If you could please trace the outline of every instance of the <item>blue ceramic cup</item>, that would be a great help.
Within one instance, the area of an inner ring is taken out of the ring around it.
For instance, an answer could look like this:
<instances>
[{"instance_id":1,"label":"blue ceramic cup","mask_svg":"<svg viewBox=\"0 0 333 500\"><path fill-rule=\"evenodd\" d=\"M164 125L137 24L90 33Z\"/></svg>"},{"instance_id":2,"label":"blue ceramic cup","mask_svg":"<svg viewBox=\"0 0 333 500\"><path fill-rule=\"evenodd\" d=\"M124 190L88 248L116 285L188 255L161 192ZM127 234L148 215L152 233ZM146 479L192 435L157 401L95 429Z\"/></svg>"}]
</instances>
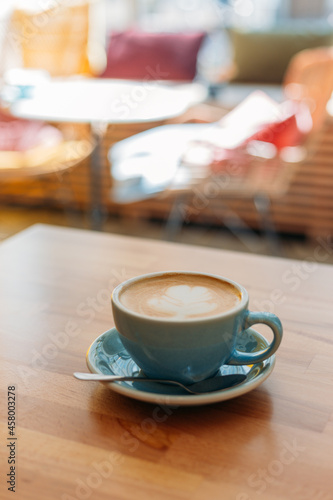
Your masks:
<instances>
[{"instance_id":1,"label":"blue ceramic cup","mask_svg":"<svg viewBox=\"0 0 333 500\"><path fill-rule=\"evenodd\" d=\"M223 364L242 365L261 362L273 355L280 345L283 330L279 319L275 314L264 312L252 312L248 310L249 297L246 289L234 281L215 275L183 271L168 272L143 275L126 281L114 288L111 299L114 321L122 342L133 359L148 377L172 379L185 383L196 382L214 375ZM171 278L181 284L183 279L195 280L199 277L213 278L219 287L230 286L238 297L237 304L225 311L214 311L214 314L203 317L156 317L138 311L128 306L123 298L126 291L136 286L139 301L140 291L152 279L164 280ZM256 353L247 353L236 350L235 346L238 335L251 326L260 322L271 327L274 337L268 348Z\"/></svg>"}]
</instances>

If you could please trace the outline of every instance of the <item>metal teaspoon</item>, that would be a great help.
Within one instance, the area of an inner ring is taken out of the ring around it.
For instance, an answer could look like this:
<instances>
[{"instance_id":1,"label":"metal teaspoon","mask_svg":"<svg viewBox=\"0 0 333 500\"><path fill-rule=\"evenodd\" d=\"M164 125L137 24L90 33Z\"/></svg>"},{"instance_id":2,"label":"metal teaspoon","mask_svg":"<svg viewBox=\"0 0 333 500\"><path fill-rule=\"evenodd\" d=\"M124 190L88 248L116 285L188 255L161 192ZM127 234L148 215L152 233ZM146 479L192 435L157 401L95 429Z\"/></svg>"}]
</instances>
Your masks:
<instances>
[{"instance_id":1,"label":"metal teaspoon","mask_svg":"<svg viewBox=\"0 0 333 500\"><path fill-rule=\"evenodd\" d=\"M154 379L138 376L122 376L75 372L74 375L77 379L87 381L97 381L106 382L127 381L154 382L176 385L182 388L189 393L197 395L226 389L241 383L247 378L246 375L241 374L221 375L188 385L185 385L177 381L161 379Z\"/></svg>"}]
</instances>

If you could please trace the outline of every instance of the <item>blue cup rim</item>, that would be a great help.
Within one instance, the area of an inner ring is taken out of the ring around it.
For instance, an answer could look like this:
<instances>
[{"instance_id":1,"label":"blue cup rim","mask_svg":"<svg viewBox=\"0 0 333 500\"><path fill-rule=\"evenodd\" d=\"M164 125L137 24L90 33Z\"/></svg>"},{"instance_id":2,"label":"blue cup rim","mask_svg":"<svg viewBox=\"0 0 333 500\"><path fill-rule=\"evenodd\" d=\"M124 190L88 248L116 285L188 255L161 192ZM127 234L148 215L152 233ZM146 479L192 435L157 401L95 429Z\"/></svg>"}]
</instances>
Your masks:
<instances>
[{"instance_id":1,"label":"blue cup rim","mask_svg":"<svg viewBox=\"0 0 333 500\"><path fill-rule=\"evenodd\" d=\"M170 323L174 324L205 323L219 319L223 319L237 315L238 313L247 308L249 299L247 290L240 284L230 279L223 276L203 272L176 270L168 270L144 274L129 279L116 286L111 295L111 301L112 305L118 308L123 313L136 318L155 323ZM182 274L211 277L221 281L226 282L234 286L240 293L241 297L239 303L229 310L208 316L182 319L169 317L160 318L146 315L131 310L122 304L119 297L121 292L127 287L136 282L149 278L168 275L176 275L174 274L182 275Z\"/></svg>"}]
</instances>

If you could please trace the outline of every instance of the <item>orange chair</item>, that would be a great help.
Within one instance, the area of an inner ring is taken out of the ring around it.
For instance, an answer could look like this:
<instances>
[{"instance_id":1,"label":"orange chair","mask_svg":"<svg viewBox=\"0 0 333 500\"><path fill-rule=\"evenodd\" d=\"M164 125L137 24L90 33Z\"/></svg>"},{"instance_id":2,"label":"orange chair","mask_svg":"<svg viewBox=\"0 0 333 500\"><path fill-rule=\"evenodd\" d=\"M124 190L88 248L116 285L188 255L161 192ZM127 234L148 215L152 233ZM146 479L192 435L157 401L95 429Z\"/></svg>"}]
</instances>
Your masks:
<instances>
[{"instance_id":1,"label":"orange chair","mask_svg":"<svg viewBox=\"0 0 333 500\"><path fill-rule=\"evenodd\" d=\"M54 2L54 7L36 12L20 9L14 9L7 29L6 42L4 48L5 55L13 53L21 59L21 65L25 68L40 69L45 70L53 77L67 77L80 74L88 76L92 74L92 67L88 55L88 47L90 39L90 8L91 0L83 0L79 2ZM45 190L45 199L47 199L47 186L53 184L66 194L66 203L71 204L75 201L74 192L69 182L63 182L63 178L70 181L71 173L74 167L87 163L87 159L92 155L96 145L89 128L68 124L58 124L64 136L61 142L51 147L42 145L23 151L0 151L0 173L1 187L8 184L10 196L15 189L15 184L22 183L45 181L41 190L41 198ZM24 124L25 120L17 120L12 118L13 122ZM60 197L64 200L64 194Z\"/></svg>"},{"instance_id":2,"label":"orange chair","mask_svg":"<svg viewBox=\"0 0 333 500\"><path fill-rule=\"evenodd\" d=\"M318 48L304 50L295 55L290 62L285 75L283 84L286 97L297 101L306 103L311 113L313 122L312 131L316 131L322 126L326 113L326 107L333 91L333 47L322 47Z\"/></svg>"},{"instance_id":3,"label":"orange chair","mask_svg":"<svg viewBox=\"0 0 333 500\"><path fill-rule=\"evenodd\" d=\"M28 68L43 69L49 72L51 76L69 76L75 74L90 74L90 67L88 56L89 28L89 1L85 0L78 4L68 5L59 3L54 7L38 13L32 13L28 11L15 9L12 14L9 30L10 43L20 51L23 67Z\"/></svg>"},{"instance_id":4,"label":"orange chair","mask_svg":"<svg viewBox=\"0 0 333 500\"><path fill-rule=\"evenodd\" d=\"M289 192L294 204L304 205L304 200L307 200L307 214L303 216L308 220L305 232L312 238L332 233L332 215L333 155L333 143L332 139L333 125L333 119L327 112L327 104L333 93L333 47L329 48L324 47L315 49L302 51L293 58L286 73L284 81L286 95L295 100L305 102L309 108L312 116L313 126L309 139L306 143L307 149L306 159L301 165L301 175L297 176Z\"/></svg>"}]
</instances>

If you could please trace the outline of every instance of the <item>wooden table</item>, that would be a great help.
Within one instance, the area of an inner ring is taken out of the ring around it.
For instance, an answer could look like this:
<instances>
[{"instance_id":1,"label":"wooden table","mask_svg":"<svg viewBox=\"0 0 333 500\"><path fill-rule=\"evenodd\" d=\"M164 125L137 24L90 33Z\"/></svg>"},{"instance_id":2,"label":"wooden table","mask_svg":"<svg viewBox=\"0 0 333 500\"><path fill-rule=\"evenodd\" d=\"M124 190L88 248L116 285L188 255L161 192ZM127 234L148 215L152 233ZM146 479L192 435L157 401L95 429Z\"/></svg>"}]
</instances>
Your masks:
<instances>
[{"instance_id":1,"label":"wooden table","mask_svg":"<svg viewBox=\"0 0 333 500\"><path fill-rule=\"evenodd\" d=\"M333 402L332 396L333 376L332 362L333 350L332 324L333 268L323 263L331 250L324 239L314 252L312 261L301 262L68 229L37 225L1 243L0 305L1 309L1 454L0 499L17 498L21 500L126 499L168 500L172 499L293 500L332 500ZM242 283L250 293L252 309L274 310L283 322L285 331L273 373L260 387L239 398L203 407L168 408L137 401L115 393L101 384L80 382L72 376L73 371L85 371L85 351L95 338L113 325L108 293L118 283L137 274L169 269L219 273ZM16 441L8 435L7 414L8 387L15 387L16 401ZM6 477L11 441L16 453L16 496L7 491Z\"/></svg>"}]
</instances>

